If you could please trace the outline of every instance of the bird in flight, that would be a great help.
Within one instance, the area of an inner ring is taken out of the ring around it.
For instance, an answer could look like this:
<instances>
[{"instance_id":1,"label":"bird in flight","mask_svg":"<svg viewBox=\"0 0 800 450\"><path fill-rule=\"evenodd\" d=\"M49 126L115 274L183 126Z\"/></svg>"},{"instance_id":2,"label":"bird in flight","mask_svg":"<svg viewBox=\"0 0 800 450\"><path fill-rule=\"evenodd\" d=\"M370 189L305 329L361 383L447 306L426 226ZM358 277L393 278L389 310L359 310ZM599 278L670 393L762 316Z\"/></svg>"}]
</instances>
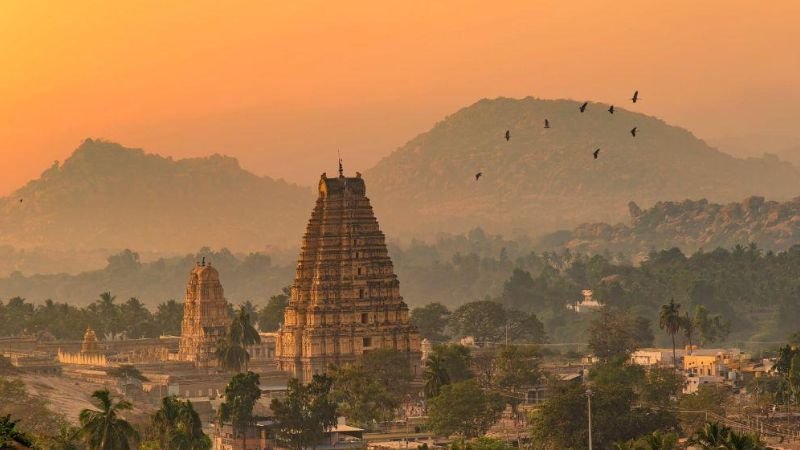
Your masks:
<instances>
[{"instance_id":1,"label":"bird in flight","mask_svg":"<svg viewBox=\"0 0 800 450\"><path fill-rule=\"evenodd\" d=\"M593 155L594 159L598 159L599 156L600 148L597 148L593 153Z\"/></svg>"},{"instance_id":2,"label":"bird in flight","mask_svg":"<svg viewBox=\"0 0 800 450\"><path fill-rule=\"evenodd\" d=\"M636 103L638 99L638 91L637 89L634 93L632 98L631 99L633 103Z\"/></svg>"},{"instance_id":3,"label":"bird in flight","mask_svg":"<svg viewBox=\"0 0 800 450\"><path fill-rule=\"evenodd\" d=\"M588 105L588 102L584 102L579 108L581 113L585 112L586 109Z\"/></svg>"},{"instance_id":4,"label":"bird in flight","mask_svg":"<svg viewBox=\"0 0 800 450\"><path fill-rule=\"evenodd\" d=\"M549 129L550 127L549 120L547 119L545 119L545 123L544 128Z\"/></svg>"},{"instance_id":5,"label":"bird in flight","mask_svg":"<svg viewBox=\"0 0 800 450\"><path fill-rule=\"evenodd\" d=\"M511 136L510 131L511 130L506 130L505 135L506 142L507 141L509 141Z\"/></svg>"},{"instance_id":6,"label":"bird in flight","mask_svg":"<svg viewBox=\"0 0 800 450\"><path fill-rule=\"evenodd\" d=\"M608 111L609 113L614 114L614 105L611 105Z\"/></svg>"},{"instance_id":7,"label":"bird in flight","mask_svg":"<svg viewBox=\"0 0 800 450\"><path fill-rule=\"evenodd\" d=\"M631 129L630 133L631 133L633 137L636 137L637 127L633 127L635 128Z\"/></svg>"},{"instance_id":8,"label":"bird in flight","mask_svg":"<svg viewBox=\"0 0 800 450\"><path fill-rule=\"evenodd\" d=\"M482 172L479 172L475 174L475 181L478 181L481 176L482 176Z\"/></svg>"}]
</instances>

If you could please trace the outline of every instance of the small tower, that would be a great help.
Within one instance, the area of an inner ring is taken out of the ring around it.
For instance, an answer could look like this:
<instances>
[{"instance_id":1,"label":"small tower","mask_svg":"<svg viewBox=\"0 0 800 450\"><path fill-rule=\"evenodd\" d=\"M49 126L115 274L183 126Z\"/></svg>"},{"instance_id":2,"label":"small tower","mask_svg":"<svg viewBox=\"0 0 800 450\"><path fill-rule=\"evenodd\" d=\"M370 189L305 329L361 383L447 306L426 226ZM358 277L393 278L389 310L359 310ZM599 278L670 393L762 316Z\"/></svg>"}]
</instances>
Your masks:
<instances>
[{"instance_id":1,"label":"small tower","mask_svg":"<svg viewBox=\"0 0 800 450\"><path fill-rule=\"evenodd\" d=\"M202 263L198 263L190 272L185 295L184 310L178 359L186 361L193 361L197 367L210 367L216 365L215 354L217 342L224 337L231 322L227 309L227 303L217 270L205 262L205 257Z\"/></svg>"},{"instance_id":2,"label":"small tower","mask_svg":"<svg viewBox=\"0 0 800 450\"><path fill-rule=\"evenodd\" d=\"M101 353L95 332L91 327L87 327L82 341L80 353L88 355L96 355Z\"/></svg>"}]
</instances>

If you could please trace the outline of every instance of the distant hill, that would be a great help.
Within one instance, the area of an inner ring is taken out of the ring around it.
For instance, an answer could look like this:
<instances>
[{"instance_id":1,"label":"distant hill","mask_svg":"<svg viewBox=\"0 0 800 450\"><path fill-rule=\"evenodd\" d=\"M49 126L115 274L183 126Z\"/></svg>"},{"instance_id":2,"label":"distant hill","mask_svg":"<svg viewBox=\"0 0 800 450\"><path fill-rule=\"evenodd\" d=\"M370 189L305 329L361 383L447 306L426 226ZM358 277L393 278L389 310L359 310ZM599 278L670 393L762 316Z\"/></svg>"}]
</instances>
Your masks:
<instances>
[{"instance_id":1,"label":"distant hill","mask_svg":"<svg viewBox=\"0 0 800 450\"><path fill-rule=\"evenodd\" d=\"M587 222L603 221L614 223L624 218L630 199L645 207L661 200L701 198L725 202L758 195L785 201L800 194L800 172L793 166L776 158L738 159L713 149L684 129L672 126L656 118L629 111L617 105L615 114L608 114L608 104L590 103L585 113L579 113L579 103L567 100L500 99L482 100L447 117L430 130L418 136L365 172L369 195L381 222L390 235L406 233L462 232L478 226L492 232L538 234ZM601 147L600 158L594 161L591 153ZM634 139L628 131L638 126L638 135ZM509 142L502 137L507 128L512 134ZM552 128L544 129L544 119L549 119ZM476 182L474 176L479 170L484 176Z\"/></svg>"},{"instance_id":2,"label":"distant hill","mask_svg":"<svg viewBox=\"0 0 800 450\"><path fill-rule=\"evenodd\" d=\"M727 248L754 243L764 250L783 251L800 243L800 197L787 202L766 201L763 197L751 197L743 201L721 205L706 200L675 202L659 202L649 209L641 210L633 201L629 206L631 223L611 225L604 223L583 224L570 231L555 233L543 239L542 243L551 248L566 248L583 253L621 252L641 259L651 251L680 247L686 254L700 250L711 251L719 247Z\"/></svg>"},{"instance_id":3,"label":"distant hill","mask_svg":"<svg viewBox=\"0 0 800 450\"><path fill-rule=\"evenodd\" d=\"M719 137L709 140L709 144L722 151L737 157L745 157L765 155L771 155L800 167L800 137L791 135L751 133L747 133L740 135Z\"/></svg>"},{"instance_id":4,"label":"distant hill","mask_svg":"<svg viewBox=\"0 0 800 450\"><path fill-rule=\"evenodd\" d=\"M307 215L314 203L310 189L255 175L242 169L234 158L217 155L205 158L173 160L109 142L88 139L62 164L55 164L38 178L0 201L0 244L21 248L41 248L76 251L135 248L145 253L184 253L204 246L227 247L239 251L258 250L270 245L299 241Z\"/></svg>"}]
</instances>

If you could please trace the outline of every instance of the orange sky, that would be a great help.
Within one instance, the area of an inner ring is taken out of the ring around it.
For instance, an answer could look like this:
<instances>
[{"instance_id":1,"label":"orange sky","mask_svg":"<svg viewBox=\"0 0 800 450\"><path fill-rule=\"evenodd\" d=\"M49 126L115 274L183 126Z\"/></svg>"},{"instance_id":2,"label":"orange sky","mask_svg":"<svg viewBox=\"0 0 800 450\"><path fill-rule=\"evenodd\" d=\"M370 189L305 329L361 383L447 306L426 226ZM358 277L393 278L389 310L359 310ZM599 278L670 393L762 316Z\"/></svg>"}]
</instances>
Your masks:
<instances>
[{"instance_id":1,"label":"orange sky","mask_svg":"<svg viewBox=\"0 0 800 450\"><path fill-rule=\"evenodd\" d=\"M632 1L601 2L513 1L378 1L262 2L65 1L39 2L8 0L0 3L0 193L6 193L39 174L55 160L64 160L84 137L101 137L162 154L180 157L223 153L238 157L246 168L258 173L310 184L323 170L335 170L337 148L341 149L349 171L364 169L447 114L484 97L502 96L589 99L622 103L638 88L644 101L636 109L690 129L703 138L752 133L800 135L797 111L800 103L800 1Z\"/></svg>"}]
</instances>

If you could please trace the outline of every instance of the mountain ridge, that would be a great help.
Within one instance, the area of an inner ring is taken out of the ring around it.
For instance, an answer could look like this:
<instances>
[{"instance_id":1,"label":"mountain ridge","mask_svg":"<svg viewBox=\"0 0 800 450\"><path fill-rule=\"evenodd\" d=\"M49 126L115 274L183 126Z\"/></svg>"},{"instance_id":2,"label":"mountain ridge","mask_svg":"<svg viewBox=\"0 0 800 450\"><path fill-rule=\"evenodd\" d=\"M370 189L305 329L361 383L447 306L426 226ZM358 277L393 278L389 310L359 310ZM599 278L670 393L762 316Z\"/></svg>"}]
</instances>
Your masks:
<instances>
[{"instance_id":1,"label":"mountain ridge","mask_svg":"<svg viewBox=\"0 0 800 450\"><path fill-rule=\"evenodd\" d=\"M539 234L596 220L616 222L624 217L629 200L648 206L662 200L705 197L721 201L730 201L752 195L761 195L784 200L796 196L800 191L797 168L776 158L738 159L710 147L687 130L669 125L662 120L617 106L614 115L607 113L608 104L590 102L585 114L579 112L580 103L570 100L544 100L529 97L522 99L483 99L448 116L365 171L365 179L373 181L370 195L379 217L385 222L390 233L424 232L429 229L451 232L461 232L479 226L493 232ZM591 158L595 148L601 148L599 160ZM502 137L507 128L512 133L509 142ZM634 125L639 129L635 138L629 134ZM484 175L476 182L473 175L480 171ZM549 119L551 129L544 129L544 119Z\"/></svg>"},{"instance_id":2,"label":"mountain ridge","mask_svg":"<svg viewBox=\"0 0 800 450\"><path fill-rule=\"evenodd\" d=\"M236 248L240 250L256 250L289 238L300 238L304 206L310 208L313 202L310 189L255 175L242 169L235 158L215 154L210 157L175 160L106 141L87 139L61 164L55 163L36 180L32 180L9 196L0 199L0 244L23 248L42 247L79 250L103 248L116 249L135 247L148 251L185 252L206 245ZM288 222L294 227L283 226Z\"/></svg>"}]
</instances>

